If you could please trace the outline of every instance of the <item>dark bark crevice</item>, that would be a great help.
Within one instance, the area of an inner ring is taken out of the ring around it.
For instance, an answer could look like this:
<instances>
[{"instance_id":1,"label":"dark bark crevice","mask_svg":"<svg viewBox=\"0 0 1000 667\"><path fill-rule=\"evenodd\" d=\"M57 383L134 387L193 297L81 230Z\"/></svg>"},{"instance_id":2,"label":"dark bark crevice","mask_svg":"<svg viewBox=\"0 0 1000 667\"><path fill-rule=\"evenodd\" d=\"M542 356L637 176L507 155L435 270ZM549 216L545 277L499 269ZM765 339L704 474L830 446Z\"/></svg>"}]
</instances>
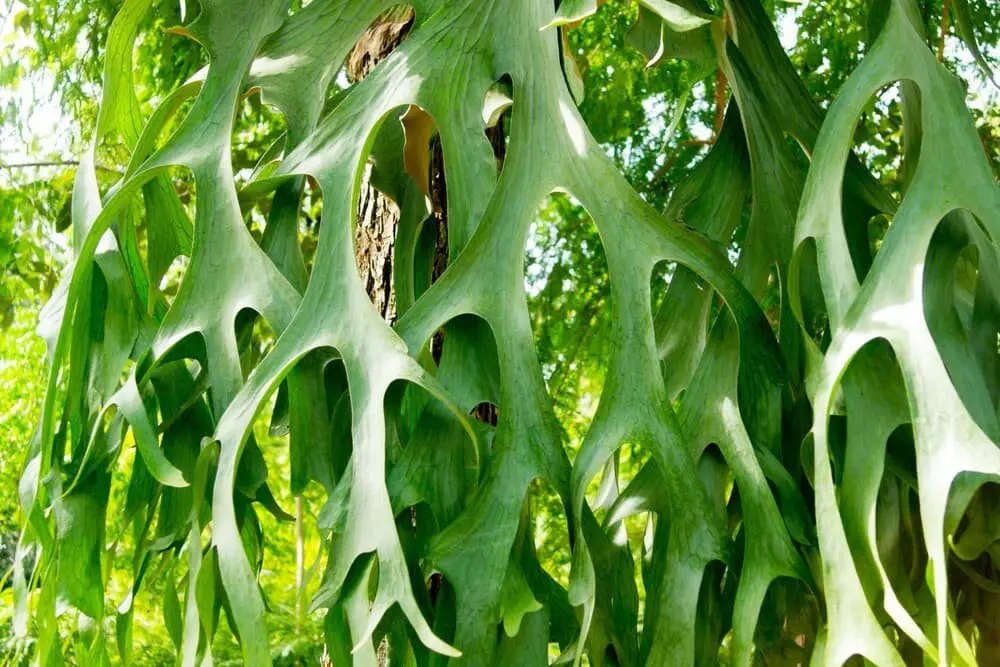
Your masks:
<instances>
[{"instance_id":1,"label":"dark bark crevice","mask_svg":"<svg viewBox=\"0 0 1000 667\"><path fill-rule=\"evenodd\" d=\"M399 206L371 185L368 170L362 183L355 232L355 257L362 282L370 299L382 317L391 324L395 323L397 315L392 276L396 232L400 216ZM355 83L362 80L404 40L412 26L415 16L412 7L401 5L392 8L380 15L365 32L352 49L344 64L348 79Z\"/></svg>"},{"instance_id":2,"label":"dark bark crevice","mask_svg":"<svg viewBox=\"0 0 1000 667\"><path fill-rule=\"evenodd\" d=\"M395 235L400 215L399 207L390 199L371 186L366 177L362 188L355 234L355 257L362 280L369 297L381 316L390 324L394 324L397 316L395 294L393 289L392 270L395 251Z\"/></svg>"}]
</instances>

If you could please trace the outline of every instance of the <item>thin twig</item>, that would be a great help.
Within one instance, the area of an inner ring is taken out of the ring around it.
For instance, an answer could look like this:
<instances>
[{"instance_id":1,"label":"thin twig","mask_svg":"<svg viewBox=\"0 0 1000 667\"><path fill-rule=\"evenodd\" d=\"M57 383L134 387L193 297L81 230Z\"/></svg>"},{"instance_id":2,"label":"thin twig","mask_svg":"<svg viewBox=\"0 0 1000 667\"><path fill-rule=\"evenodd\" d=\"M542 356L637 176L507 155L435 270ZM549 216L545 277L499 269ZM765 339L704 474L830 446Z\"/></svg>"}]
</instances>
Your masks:
<instances>
[{"instance_id":1,"label":"thin twig","mask_svg":"<svg viewBox=\"0 0 1000 667\"><path fill-rule=\"evenodd\" d=\"M303 498L300 494L295 496L295 526L296 558L295 581L296 590L295 613L295 634L297 638L301 635L303 618L305 614L305 598L304 584L305 580L304 551L304 508Z\"/></svg>"},{"instance_id":2,"label":"thin twig","mask_svg":"<svg viewBox=\"0 0 1000 667\"><path fill-rule=\"evenodd\" d=\"M937 61L943 63L946 37L948 29L949 17L949 12L951 0L944 0L942 10L942 14L940 30L940 36L938 45L937 56Z\"/></svg>"},{"instance_id":3,"label":"thin twig","mask_svg":"<svg viewBox=\"0 0 1000 667\"><path fill-rule=\"evenodd\" d=\"M53 161L37 161L18 163L0 163L0 169L5 169L9 170L29 168L37 168L61 166L79 166L79 161L73 160L55 160ZM94 164L96 169L117 174L121 174L121 172L113 168L98 164Z\"/></svg>"},{"instance_id":4,"label":"thin twig","mask_svg":"<svg viewBox=\"0 0 1000 667\"><path fill-rule=\"evenodd\" d=\"M61 166L78 166L79 162L77 161L32 161L34 162L14 163L0 163L0 168L7 169L34 168L38 167Z\"/></svg>"},{"instance_id":5,"label":"thin twig","mask_svg":"<svg viewBox=\"0 0 1000 667\"><path fill-rule=\"evenodd\" d=\"M663 163L654 174L652 181L657 182L669 172L685 147L696 146L713 145L717 140L725 120L726 96L728 80L723 68L719 66L716 73L716 82L714 94L714 105L715 109L712 136L709 140L695 139L688 139L680 144L674 154ZM732 25L727 11L724 15L724 23L727 33L732 34Z\"/></svg>"},{"instance_id":6,"label":"thin twig","mask_svg":"<svg viewBox=\"0 0 1000 667\"><path fill-rule=\"evenodd\" d=\"M714 94L715 112L713 130L713 142L717 138L721 131L724 122L726 101L727 79L726 75L721 66L717 68L716 83Z\"/></svg>"},{"instance_id":7,"label":"thin twig","mask_svg":"<svg viewBox=\"0 0 1000 667\"><path fill-rule=\"evenodd\" d=\"M654 174L652 181L656 182L665 176L676 161L680 156L683 149L690 146L709 146L715 143L716 138L714 136L709 139L698 139L694 138L683 141L672 156L666 160Z\"/></svg>"}]
</instances>

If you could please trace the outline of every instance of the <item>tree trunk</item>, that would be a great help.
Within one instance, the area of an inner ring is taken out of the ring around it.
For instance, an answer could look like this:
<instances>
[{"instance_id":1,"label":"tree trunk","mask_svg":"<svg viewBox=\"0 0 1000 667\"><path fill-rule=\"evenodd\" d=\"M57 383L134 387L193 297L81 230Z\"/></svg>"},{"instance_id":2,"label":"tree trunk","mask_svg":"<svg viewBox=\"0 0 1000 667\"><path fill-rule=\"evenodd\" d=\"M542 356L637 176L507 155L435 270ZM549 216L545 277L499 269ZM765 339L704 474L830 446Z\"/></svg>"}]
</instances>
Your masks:
<instances>
[{"instance_id":1,"label":"tree trunk","mask_svg":"<svg viewBox=\"0 0 1000 667\"><path fill-rule=\"evenodd\" d=\"M370 167L362 182L356 230L356 262L368 295L379 312L388 323L394 324L397 316L395 298L392 282L392 270L395 245L395 236L400 216L398 205L373 187L369 179ZM404 39L413 23L414 14L411 8L396 7L384 12L367 30L352 49L345 63L348 79L353 83L359 82Z\"/></svg>"},{"instance_id":2,"label":"tree trunk","mask_svg":"<svg viewBox=\"0 0 1000 667\"><path fill-rule=\"evenodd\" d=\"M397 315L392 279L396 232L400 217L399 206L370 184L370 169L366 169L361 189L355 234L355 257L361 278L370 299L384 319L391 324L395 323ZM348 79L354 83L360 81L404 39L413 23L414 15L410 8L394 8L381 15L368 29L353 48L345 63ZM448 257L447 200L443 153L439 137L432 138L430 154L429 187L437 238L432 270L432 280L436 280L444 271ZM502 121L487 130L500 170L505 152L505 138ZM497 424L497 409L489 403L476 408L476 418L493 425ZM384 639L377 648L377 659L379 667L389 662L388 644ZM431 346L435 359L439 361L444 332L437 332ZM436 575L431 582L432 600L436 595L435 586L440 584Z\"/></svg>"},{"instance_id":3,"label":"tree trunk","mask_svg":"<svg viewBox=\"0 0 1000 667\"><path fill-rule=\"evenodd\" d=\"M395 323L397 315L392 279L392 270L395 247L395 236L401 212L395 203L369 184L367 171L362 184L356 230L356 260L363 283L370 299L382 317L391 324Z\"/></svg>"}]
</instances>

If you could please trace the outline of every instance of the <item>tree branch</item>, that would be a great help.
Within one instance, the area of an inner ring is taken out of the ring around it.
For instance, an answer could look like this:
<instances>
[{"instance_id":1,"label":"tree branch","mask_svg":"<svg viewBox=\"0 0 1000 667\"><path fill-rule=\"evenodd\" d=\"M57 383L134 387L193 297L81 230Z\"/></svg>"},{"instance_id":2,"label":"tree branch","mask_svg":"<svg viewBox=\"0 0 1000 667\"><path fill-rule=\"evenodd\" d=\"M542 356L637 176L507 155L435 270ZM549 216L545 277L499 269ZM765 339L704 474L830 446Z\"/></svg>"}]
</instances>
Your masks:
<instances>
[{"instance_id":1,"label":"tree branch","mask_svg":"<svg viewBox=\"0 0 1000 667\"><path fill-rule=\"evenodd\" d=\"M652 178L652 182L656 182L665 176L676 161L680 156L684 148L691 146L709 146L714 144L716 140L715 135L711 138L706 140L704 139L691 138L681 142L677 149L657 170Z\"/></svg>"},{"instance_id":2,"label":"tree branch","mask_svg":"<svg viewBox=\"0 0 1000 667\"><path fill-rule=\"evenodd\" d=\"M54 160L50 161L35 161L19 163L0 163L0 169L12 170L16 169L37 168L61 166L78 166L80 161L74 160ZM95 164L95 169L117 174L122 174L118 170L99 164Z\"/></svg>"},{"instance_id":3,"label":"tree branch","mask_svg":"<svg viewBox=\"0 0 1000 667\"><path fill-rule=\"evenodd\" d=\"M940 31L940 35L937 53L937 60L943 63L946 37L948 30L949 18L950 0L944 0L943 4Z\"/></svg>"}]
</instances>

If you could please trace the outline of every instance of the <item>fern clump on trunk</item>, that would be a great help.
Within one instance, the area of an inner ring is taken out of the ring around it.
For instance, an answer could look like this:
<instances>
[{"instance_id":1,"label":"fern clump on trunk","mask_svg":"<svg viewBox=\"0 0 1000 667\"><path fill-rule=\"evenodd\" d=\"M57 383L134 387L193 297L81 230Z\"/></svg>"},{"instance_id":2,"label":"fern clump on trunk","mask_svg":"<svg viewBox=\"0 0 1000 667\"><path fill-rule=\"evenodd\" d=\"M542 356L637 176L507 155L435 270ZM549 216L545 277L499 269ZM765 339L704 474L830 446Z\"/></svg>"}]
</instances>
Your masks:
<instances>
[{"instance_id":1,"label":"fern clump on trunk","mask_svg":"<svg viewBox=\"0 0 1000 667\"><path fill-rule=\"evenodd\" d=\"M257 512L287 519L271 489L287 482L296 496L312 483L327 495L318 519L328 553L311 605L322 612L331 664L374 664L379 645L393 664L546 665L550 652L593 665L684 665L715 662L724 649L733 663L841 664L856 655L885 666L924 656L946 663L987 661L995 646L996 528L988 518L1000 469L1000 268L1000 194L955 77L935 59L908 0L875 0L868 53L828 110L809 97L758 0L728 0L715 11L699 0L644 1L630 39L657 62L665 56L709 61L717 73L717 122L710 150L660 213L631 188L579 115L580 84L562 30L597 10L588 0L415 0L410 7L372 0L316 0L291 13L287 2L202 0L197 17L177 30L202 45L209 65L143 119L133 87L133 45L152 0L127 0L110 30L101 110L91 149L80 162L73 199L74 262L42 316L51 362L45 407L19 489L26 519L15 565L16 633L33 635L42 664L60 662L69 638L78 663L98 664L130 658L134 605L148 569L167 562L163 614L182 665L204 664L223 614L237 636L247 665L271 664L267 604L259 583L267 539ZM538 204L553 191L570 192L593 219L608 262L610 341L601 400L580 448L571 462L534 347L523 274L524 250ZM874 93L905 81L907 187L898 203L851 152L857 119ZM234 110L251 92L282 113L288 132L247 178L235 176L231 155ZM539 563L529 487L538 479L556 491L567 516L573 567L566 587ZM123 513L135 546L130 590L115 600L108 588L108 512ZM267 468L251 426L276 394L275 425L289 431L289 470ZM118 184L101 193L93 170L96 149L119 136L131 155ZM306 180L323 199L319 245L307 264L298 229ZM191 257L180 289L172 300L156 288L176 255ZM626 443L648 455L630 482L619 484L618 451ZM177 167L190 171L195 191L193 223L171 180ZM678 265L663 298L654 304L649 279L663 261ZM254 206L268 215L259 243L243 219ZM879 244L869 243L869 222L878 215L892 220ZM631 545L624 521L644 514L646 533ZM263 355L252 331L266 324L278 337ZM352 85L332 93L345 58ZM739 227L739 258L727 256Z\"/></svg>"}]
</instances>

